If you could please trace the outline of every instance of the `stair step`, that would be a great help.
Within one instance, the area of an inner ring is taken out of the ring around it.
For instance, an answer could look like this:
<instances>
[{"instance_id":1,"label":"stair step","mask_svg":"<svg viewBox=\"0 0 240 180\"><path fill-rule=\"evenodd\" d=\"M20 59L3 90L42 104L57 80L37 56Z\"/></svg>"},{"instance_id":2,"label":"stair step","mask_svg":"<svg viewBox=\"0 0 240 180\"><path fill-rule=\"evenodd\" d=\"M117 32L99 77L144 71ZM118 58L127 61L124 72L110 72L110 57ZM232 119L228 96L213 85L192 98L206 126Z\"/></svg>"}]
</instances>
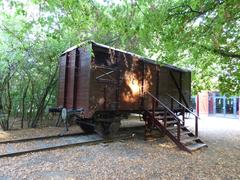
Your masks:
<instances>
[{"instance_id":1,"label":"stair step","mask_svg":"<svg viewBox=\"0 0 240 180\"><path fill-rule=\"evenodd\" d=\"M180 140L180 142L184 144L189 144L187 143L193 142L199 139L199 138L194 136L192 137L190 136L186 138Z\"/></svg>"},{"instance_id":2,"label":"stair step","mask_svg":"<svg viewBox=\"0 0 240 180\"><path fill-rule=\"evenodd\" d=\"M175 120L171 120L173 121L169 121L165 122L167 123L167 125L173 124L177 124L177 121Z\"/></svg>"},{"instance_id":3,"label":"stair step","mask_svg":"<svg viewBox=\"0 0 240 180\"><path fill-rule=\"evenodd\" d=\"M165 128L170 131L175 130L177 131L177 126L172 126ZM181 129L181 128L185 128L185 126L180 126L180 131Z\"/></svg>"},{"instance_id":4,"label":"stair step","mask_svg":"<svg viewBox=\"0 0 240 180\"><path fill-rule=\"evenodd\" d=\"M165 122L168 124L176 124L177 122L178 121L174 119L170 119ZM156 119L163 124L164 124L164 120L162 119Z\"/></svg>"},{"instance_id":5,"label":"stair step","mask_svg":"<svg viewBox=\"0 0 240 180\"><path fill-rule=\"evenodd\" d=\"M155 118L160 119L164 119L165 117L166 116L158 115L160 116L155 116ZM167 115L166 118L168 119L172 119L175 118L171 115Z\"/></svg>"},{"instance_id":6,"label":"stair step","mask_svg":"<svg viewBox=\"0 0 240 180\"><path fill-rule=\"evenodd\" d=\"M181 136L193 134L192 132L188 131L180 131L180 134ZM177 136L177 132L172 133L171 131L171 133L175 136ZM191 137L190 135L189 137Z\"/></svg>"},{"instance_id":7,"label":"stair step","mask_svg":"<svg viewBox=\"0 0 240 180\"><path fill-rule=\"evenodd\" d=\"M170 122L174 121L178 122L173 118L171 119L167 119L166 122ZM164 122L164 119L158 119L158 121Z\"/></svg>"},{"instance_id":8,"label":"stair step","mask_svg":"<svg viewBox=\"0 0 240 180\"><path fill-rule=\"evenodd\" d=\"M204 147L207 147L207 145L203 143L194 143L196 144L191 144L186 146L189 150L194 151Z\"/></svg>"},{"instance_id":9,"label":"stair step","mask_svg":"<svg viewBox=\"0 0 240 180\"><path fill-rule=\"evenodd\" d=\"M169 120L165 122L168 124L176 124L178 122L175 120ZM159 121L161 121L161 123L164 123L164 120L160 119L156 119Z\"/></svg>"},{"instance_id":10,"label":"stair step","mask_svg":"<svg viewBox=\"0 0 240 180\"><path fill-rule=\"evenodd\" d=\"M155 112L155 116L164 115L165 112L163 111L158 111L160 112Z\"/></svg>"},{"instance_id":11,"label":"stair step","mask_svg":"<svg viewBox=\"0 0 240 180\"><path fill-rule=\"evenodd\" d=\"M172 116L170 110L166 115L165 113L160 111L156 112L155 112L154 116L151 111L146 111L148 117L146 117L145 121L149 121L150 120L146 118L150 118L155 128L156 128L161 131L159 132L164 132L179 148L186 151L190 153L192 151L199 149L203 147L207 147L207 145L202 142L198 137L194 136L194 135L190 130L189 132L188 127L185 126L180 124L180 141L178 141L177 135L179 119L181 121L180 119L175 118L175 117L173 114ZM165 114L166 116L166 126L164 126L164 120Z\"/></svg>"}]
</instances>

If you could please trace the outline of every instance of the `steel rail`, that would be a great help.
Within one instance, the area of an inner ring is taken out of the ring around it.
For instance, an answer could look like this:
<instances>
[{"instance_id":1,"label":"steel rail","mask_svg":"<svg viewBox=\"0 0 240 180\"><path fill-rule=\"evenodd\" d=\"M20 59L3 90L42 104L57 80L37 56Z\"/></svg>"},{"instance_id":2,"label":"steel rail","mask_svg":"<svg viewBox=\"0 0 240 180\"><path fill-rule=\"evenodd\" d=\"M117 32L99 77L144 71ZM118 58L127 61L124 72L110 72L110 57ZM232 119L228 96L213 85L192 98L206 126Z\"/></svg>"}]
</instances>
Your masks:
<instances>
[{"instance_id":1,"label":"steel rail","mask_svg":"<svg viewBox=\"0 0 240 180\"><path fill-rule=\"evenodd\" d=\"M61 135L61 134L49 136L45 136L37 137L29 138L17 139L4 141L0 141L0 144L17 143L23 142L34 141L38 141L40 140L51 139L65 137L73 136L86 135L88 134L86 133L73 133L71 134L65 134Z\"/></svg>"},{"instance_id":2,"label":"steel rail","mask_svg":"<svg viewBox=\"0 0 240 180\"><path fill-rule=\"evenodd\" d=\"M131 135L127 135L127 136L114 137L110 139L104 139L92 140L84 142L71 143L54 146L41 148L32 149L28 150L24 150L11 153L1 154L0 153L0 158L9 157L19 156L24 154L37 152L41 152L50 150L61 149L69 147L79 146L88 145L95 145L101 143L110 143L116 140L120 140L129 139L133 137Z\"/></svg>"}]
</instances>

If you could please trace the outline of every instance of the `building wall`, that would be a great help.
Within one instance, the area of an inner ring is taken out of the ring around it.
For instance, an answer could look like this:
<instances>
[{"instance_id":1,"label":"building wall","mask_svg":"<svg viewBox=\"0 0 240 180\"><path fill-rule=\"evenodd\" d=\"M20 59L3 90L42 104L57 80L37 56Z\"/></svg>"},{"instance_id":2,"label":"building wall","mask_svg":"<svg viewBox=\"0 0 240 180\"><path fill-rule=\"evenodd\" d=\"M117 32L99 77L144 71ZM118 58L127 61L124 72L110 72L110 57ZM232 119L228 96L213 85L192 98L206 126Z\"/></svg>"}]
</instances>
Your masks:
<instances>
[{"instance_id":1,"label":"building wall","mask_svg":"<svg viewBox=\"0 0 240 180\"><path fill-rule=\"evenodd\" d=\"M209 111L209 105L208 100L209 96L207 91L202 91L204 92L201 92L198 94L199 98L199 114L206 115L208 115Z\"/></svg>"},{"instance_id":2,"label":"building wall","mask_svg":"<svg viewBox=\"0 0 240 180\"><path fill-rule=\"evenodd\" d=\"M223 96L218 93L220 92L212 91L203 91L197 94L199 95L196 98L196 109L197 113L201 116L204 115L208 116L209 115L214 115L233 118L238 118L238 116L240 120L240 113L239 109L240 105L240 97L233 96L229 97Z\"/></svg>"}]
</instances>

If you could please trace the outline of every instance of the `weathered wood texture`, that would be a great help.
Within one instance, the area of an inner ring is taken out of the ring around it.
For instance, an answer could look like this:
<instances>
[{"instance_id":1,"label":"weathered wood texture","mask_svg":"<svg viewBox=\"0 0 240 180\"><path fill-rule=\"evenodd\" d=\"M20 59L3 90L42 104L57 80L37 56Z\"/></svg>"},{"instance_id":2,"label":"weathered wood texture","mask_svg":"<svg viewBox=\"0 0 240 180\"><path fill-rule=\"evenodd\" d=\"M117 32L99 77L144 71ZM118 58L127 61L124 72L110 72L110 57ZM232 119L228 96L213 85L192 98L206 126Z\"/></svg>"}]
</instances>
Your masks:
<instances>
[{"instance_id":1,"label":"weathered wood texture","mask_svg":"<svg viewBox=\"0 0 240 180\"><path fill-rule=\"evenodd\" d=\"M167 64L161 65L158 64L154 61L135 55L131 53L119 50L93 42L90 42L78 47L72 48L63 53L60 58L58 100L58 107L65 107L69 109L78 108L84 108L86 117L89 118L96 112L101 111L113 111L124 112L122 111L134 112L151 108L152 104L150 99L144 96L144 92L148 91L155 96L159 98L170 107L170 98L166 95L168 94L179 100L181 102L189 107L191 94L191 72L183 70ZM176 105L174 109L178 108Z\"/></svg>"}]
</instances>

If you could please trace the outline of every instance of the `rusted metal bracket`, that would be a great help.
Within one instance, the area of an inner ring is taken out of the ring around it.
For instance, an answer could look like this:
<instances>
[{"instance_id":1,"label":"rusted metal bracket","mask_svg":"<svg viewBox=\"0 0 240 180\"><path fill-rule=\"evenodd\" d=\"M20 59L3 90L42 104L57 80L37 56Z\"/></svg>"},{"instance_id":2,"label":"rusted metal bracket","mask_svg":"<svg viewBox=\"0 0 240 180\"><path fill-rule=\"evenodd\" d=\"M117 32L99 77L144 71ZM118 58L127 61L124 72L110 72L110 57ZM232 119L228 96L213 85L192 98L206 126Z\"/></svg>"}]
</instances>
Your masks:
<instances>
[{"instance_id":1,"label":"rusted metal bracket","mask_svg":"<svg viewBox=\"0 0 240 180\"><path fill-rule=\"evenodd\" d=\"M107 72L97 77L96 76L96 80L97 80L105 76L107 76L115 72L116 71L111 71ZM113 78L111 76L108 77Z\"/></svg>"},{"instance_id":2,"label":"rusted metal bracket","mask_svg":"<svg viewBox=\"0 0 240 180\"><path fill-rule=\"evenodd\" d=\"M113 77L112 76L113 73L117 73L118 71L118 69L115 70L115 69L107 67L95 66L95 69L99 69L97 70L100 71L102 73L104 73L100 75L95 78L98 82L102 82L103 83L117 85L118 83L118 81ZM104 70L108 70L108 72L104 72ZM108 79L102 77L107 77L106 76L110 79Z\"/></svg>"}]
</instances>

